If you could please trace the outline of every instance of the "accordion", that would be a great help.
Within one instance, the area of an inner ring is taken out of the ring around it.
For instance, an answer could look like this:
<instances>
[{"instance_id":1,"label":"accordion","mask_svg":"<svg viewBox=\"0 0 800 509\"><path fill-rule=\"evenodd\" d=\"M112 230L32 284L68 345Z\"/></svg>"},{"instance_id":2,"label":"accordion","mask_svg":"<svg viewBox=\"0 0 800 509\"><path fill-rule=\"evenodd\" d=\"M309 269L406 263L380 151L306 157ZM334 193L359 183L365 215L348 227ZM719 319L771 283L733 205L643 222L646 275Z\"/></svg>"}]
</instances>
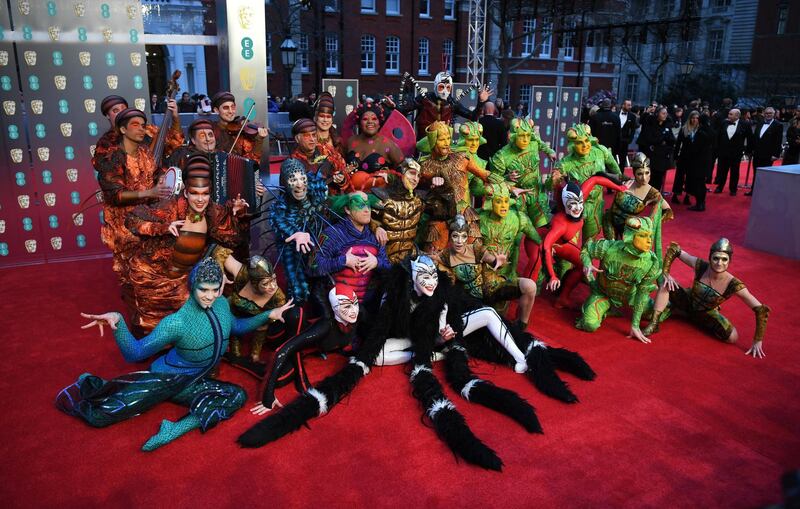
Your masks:
<instances>
[{"instance_id":1,"label":"accordion","mask_svg":"<svg viewBox=\"0 0 800 509\"><path fill-rule=\"evenodd\" d=\"M214 152L212 161L213 169L212 199L215 203L224 204L230 199L234 199L239 195L252 207L256 205L255 186L255 180L258 176L259 167L257 162L237 155L224 152Z\"/></svg>"}]
</instances>

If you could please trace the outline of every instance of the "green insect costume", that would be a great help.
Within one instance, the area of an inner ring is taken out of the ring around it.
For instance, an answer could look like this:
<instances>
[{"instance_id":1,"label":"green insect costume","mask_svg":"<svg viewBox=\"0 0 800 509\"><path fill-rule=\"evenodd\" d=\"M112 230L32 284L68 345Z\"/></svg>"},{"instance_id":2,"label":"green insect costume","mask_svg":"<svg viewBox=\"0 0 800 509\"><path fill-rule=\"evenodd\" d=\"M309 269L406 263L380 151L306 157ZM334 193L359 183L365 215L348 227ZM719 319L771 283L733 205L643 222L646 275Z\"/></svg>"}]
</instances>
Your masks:
<instances>
[{"instance_id":1,"label":"green insect costume","mask_svg":"<svg viewBox=\"0 0 800 509\"><path fill-rule=\"evenodd\" d=\"M504 186L496 186L492 199L486 201L479 215L480 230L486 250L493 254L504 253L508 255L508 263L499 268L497 272L500 276L513 281L518 278L517 269L519 257L519 247L523 234L538 244L541 244L541 239L528 216L519 212L515 206L515 201L510 196L508 189ZM498 214L498 207L504 207L507 212L504 216ZM487 268L486 271L492 270Z\"/></svg>"},{"instance_id":2,"label":"green insect costume","mask_svg":"<svg viewBox=\"0 0 800 509\"><path fill-rule=\"evenodd\" d=\"M611 306L619 307L630 305L633 310L631 325L632 329L639 329L642 316L649 304L649 294L657 288L656 280L661 274L661 264L656 254L649 249L643 251L634 245L634 237L638 234L654 235L654 219L643 217L629 219L626 223L623 240L596 240L586 243L581 252L581 260L585 268L591 265L593 259L599 259L601 271L596 278L590 281L590 294L582 308L582 315L576 322L576 328L590 332L599 328Z\"/></svg>"},{"instance_id":3,"label":"green insect costume","mask_svg":"<svg viewBox=\"0 0 800 509\"><path fill-rule=\"evenodd\" d=\"M568 176L580 185L589 178L599 173L608 173L621 175L621 171L610 150L599 144L597 139L591 136L591 132L588 125L582 124L575 124L567 131L568 145L568 154L556 164L556 169L560 171L563 175ZM598 185L594 187L585 199L583 235L584 242L595 239L602 230L603 201L602 187ZM588 142L592 145L587 154L581 155L575 145L585 146ZM549 179L547 185L552 188L553 184Z\"/></svg>"},{"instance_id":4,"label":"green insect costume","mask_svg":"<svg viewBox=\"0 0 800 509\"><path fill-rule=\"evenodd\" d=\"M519 208L525 211L535 227L546 225L550 220L550 214L547 197L541 181L539 152L543 152L549 156L556 154L552 148L540 138L530 122L524 119L515 118L511 121L509 142L494 155L490 162L490 172L509 181L509 175L513 172L517 172L519 176L515 184L517 187L531 191L520 198Z\"/></svg>"}]
</instances>

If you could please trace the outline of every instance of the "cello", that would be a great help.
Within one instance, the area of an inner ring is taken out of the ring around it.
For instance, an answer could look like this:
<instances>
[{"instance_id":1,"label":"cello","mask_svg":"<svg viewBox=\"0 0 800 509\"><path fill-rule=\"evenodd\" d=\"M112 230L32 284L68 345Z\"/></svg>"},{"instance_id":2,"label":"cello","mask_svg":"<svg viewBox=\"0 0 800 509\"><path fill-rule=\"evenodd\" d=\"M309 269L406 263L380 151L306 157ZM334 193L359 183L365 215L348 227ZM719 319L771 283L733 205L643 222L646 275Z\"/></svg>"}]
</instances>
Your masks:
<instances>
[{"instance_id":1,"label":"cello","mask_svg":"<svg viewBox=\"0 0 800 509\"><path fill-rule=\"evenodd\" d=\"M151 142L151 151L156 165L160 167L166 143L166 137L173 124L173 116L168 112L165 113L161 123L157 137ZM165 184L173 189L173 194L178 194L183 186L180 167L171 166L165 172L163 178ZM177 81L182 75L181 70L175 70L172 75L171 79L167 82L167 88L165 93L167 102L175 99L177 93L180 89Z\"/></svg>"}]
</instances>

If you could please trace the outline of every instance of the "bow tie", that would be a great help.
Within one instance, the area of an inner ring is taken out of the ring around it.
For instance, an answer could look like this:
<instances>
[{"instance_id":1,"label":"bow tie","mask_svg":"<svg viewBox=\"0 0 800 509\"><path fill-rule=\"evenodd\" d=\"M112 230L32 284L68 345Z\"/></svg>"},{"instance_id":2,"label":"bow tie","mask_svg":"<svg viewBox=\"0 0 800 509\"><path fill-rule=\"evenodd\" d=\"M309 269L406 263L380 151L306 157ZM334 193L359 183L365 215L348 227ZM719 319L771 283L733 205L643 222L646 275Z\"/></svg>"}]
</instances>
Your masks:
<instances>
[{"instance_id":1,"label":"bow tie","mask_svg":"<svg viewBox=\"0 0 800 509\"><path fill-rule=\"evenodd\" d=\"M730 126L734 126L737 124L734 122L729 121L726 123Z\"/></svg>"}]
</instances>

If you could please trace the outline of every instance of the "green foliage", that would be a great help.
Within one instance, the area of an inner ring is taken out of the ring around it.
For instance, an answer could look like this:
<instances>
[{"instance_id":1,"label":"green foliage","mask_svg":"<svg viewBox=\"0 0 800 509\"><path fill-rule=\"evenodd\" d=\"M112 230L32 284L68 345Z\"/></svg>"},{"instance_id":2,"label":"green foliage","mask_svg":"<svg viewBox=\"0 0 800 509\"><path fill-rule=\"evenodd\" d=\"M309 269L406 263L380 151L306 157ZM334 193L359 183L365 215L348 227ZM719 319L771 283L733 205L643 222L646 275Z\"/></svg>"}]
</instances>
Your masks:
<instances>
[{"instance_id":1,"label":"green foliage","mask_svg":"<svg viewBox=\"0 0 800 509\"><path fill-rule=\"evenodd\" d=\"M738 92L737 87L720 74L713 72L707 72L702 74L693 74L686 77L676 76L669 85L665 93L660 100L662 104L669 105L675 104L682 106L695 99L712 104L721 104L723 98L731 98L736 103Z\"/></svg>"}]
</instances>

